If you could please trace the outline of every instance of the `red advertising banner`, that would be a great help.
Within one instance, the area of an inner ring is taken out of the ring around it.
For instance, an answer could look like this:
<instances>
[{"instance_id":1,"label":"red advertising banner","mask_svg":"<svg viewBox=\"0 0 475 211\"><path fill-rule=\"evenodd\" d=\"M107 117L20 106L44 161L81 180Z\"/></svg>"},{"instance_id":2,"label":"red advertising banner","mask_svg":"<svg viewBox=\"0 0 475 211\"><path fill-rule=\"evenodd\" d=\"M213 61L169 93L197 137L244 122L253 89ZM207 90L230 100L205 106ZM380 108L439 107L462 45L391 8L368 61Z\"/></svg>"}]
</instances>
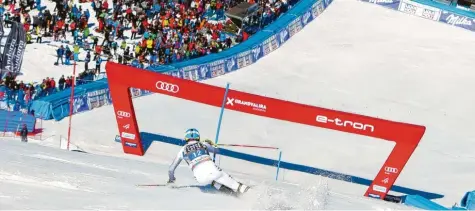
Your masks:
<instances>
[{"instance_id":1,"label":"red advertising banner","mask_svg":"<svg viewBox=\"0 0 475 211\"><path fill-rule=\"evenodd\" d=\"M395 146L365 194L370 197L383 199L386 195L404 167L424 134L426 127L410 124L397 122L308 105L257 95L229 89L226 101L225 109L237 111L255 115L324 128L396 142ZM221 107L225 88L210 85L183 79L119 64L108 62L106 68L110 91L117 120L120 134L125 154L144 155L129 88L136 88L214 106Z\"/></svg>"}]
</instances>

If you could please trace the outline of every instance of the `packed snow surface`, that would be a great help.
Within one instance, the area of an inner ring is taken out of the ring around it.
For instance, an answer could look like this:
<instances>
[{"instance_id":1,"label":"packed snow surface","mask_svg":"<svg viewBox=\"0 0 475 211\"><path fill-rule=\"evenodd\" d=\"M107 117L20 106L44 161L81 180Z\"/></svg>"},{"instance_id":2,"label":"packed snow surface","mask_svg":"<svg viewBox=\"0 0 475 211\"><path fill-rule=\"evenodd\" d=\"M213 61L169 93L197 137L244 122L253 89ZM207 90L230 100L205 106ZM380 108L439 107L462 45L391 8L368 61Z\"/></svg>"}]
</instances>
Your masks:
<instances>
[{"instance_id":1,"label":"packed snow surface","mask_svg":"<svg viewBox=\"0 0 475 211\"><path fill-rule=\"evenodd\" d=\"M397 185L443 194L445 198L437 200L448 207L459 201L465 192L474 189L475 164L473 123L475 96L465 92L475 89L473 63L475 56L475 36L469 31L385 9L378 6L352 0L335 0L325 12L277 50L255 64L235 72L203 82L220 86L230 82L232 89L313 105L426 126L427 130L420 144L397 181ZM178 200L200 197L209 199L211 204L214 195L200 195L196 189L170 190L163 188L138 189L132 185L139 182L166 181L166 167L176 154L179 147L156 142L150 147L144 157L124 155L120 144L113 141L118 132L112 105L73 116L72 125L72 144L88 152L102 155L80 154L54 151L54 154L41 154L53 150L41 148L41 152L34 152L39 146L27 146L12 145L17 151L8 150L0 156L6 160L10 154L12 161L2 166L2 177L31 181L22 185L23 189L14 189L10 181L0 183L10 188L0 188L2 207L21 209L29 203L10 203L5 200L25 200L31 196L31 206L52 194L56 199L77 198L74 203L53 199L41 206L64 207L86 206L88 199L103 207L112 209L129 206L134 209L147 208L165 209L169 208L186 209L189 205ZM375 176L392 148L393 143L379 140L228 111L224 113L219 143L249 144L279 147L283 153L283 160L330 170L371 179ZM150 95L133 100L140 130L181 138L186 128L197 127L204 138L214 139L220 109L166 96ZM291 186L283 183L296 183L302 186L315 187L322 183L331 191L348 197L349 205L336 202L339 195L332 195L326 208L347 209L380 209L373 206L388 208L396 205L361 199L366 187L284 170L275 186L294 192ZM218 160L222 168L250 181L273 180L276 169L233 159L222 157ZM45 130L41 144L55 146L67 135L68 119L43 122ZM42 52L43 45L34 45L39 49L37 53L27 47L25 67L25 77L47 69L53 71L52 63L55 58L46 56L44 60L30 60ZM238 151L276 159L278 151L243 148L231 148ZM235 199L223 197L223 203L209 206L233 209L248 205ZM194 183L186 169L177 171L178 182L185 184ZM64 195L59 191L69 191L72 195ZM35 162L25 167L25 162Z\"/></svg>"},{"instance_id":2,"label":"packed snow surface","mask_svg":"<svg viewBox=\"0 0 475 211\"><path fill-rule=\"evenodd\" d=\"M256 185L248 194L239 198L218 193L212 189L197 188L193 177L187 174L188 168L177 168L179 181L174 189L164 186L137 186L144 185L166 184L168 166L122 158L75 152L71 152L33 144L28 144L10 140L0 140L0 160L3 164L0 168L0 209L15 209L56 210L65 209L72 210L83 209L104 210L131 209L135 210L148 209L160 210L167 209L197 209L201 210L212 209L280 209L351 209L357 207L361 209L383 209L390 207L397 209L408 209L408 207L363 197L356 197L332 192L325 180L320 180L306 186L286 184L263 180L240 175L236 177L251 184Z\"/></svg>"}]
</instances>

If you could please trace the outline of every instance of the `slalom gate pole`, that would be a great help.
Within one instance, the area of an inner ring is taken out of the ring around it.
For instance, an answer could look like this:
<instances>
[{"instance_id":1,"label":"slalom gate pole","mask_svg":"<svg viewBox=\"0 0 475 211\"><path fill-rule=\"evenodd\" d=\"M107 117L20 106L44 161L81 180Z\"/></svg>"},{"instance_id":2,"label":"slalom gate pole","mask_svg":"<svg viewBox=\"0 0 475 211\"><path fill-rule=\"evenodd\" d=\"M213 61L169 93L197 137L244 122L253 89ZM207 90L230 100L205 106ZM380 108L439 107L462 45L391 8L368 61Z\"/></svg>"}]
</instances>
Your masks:
<instances>
[{"instance_id":1,"label":"slalom gate pole","mask_svg":"<svg viewBox=\"0 0 475 211\"><path fill-rule=\"evenodd\" d=\"M73 68L73 76L71 89L70 102L69 120L68 136L67 147L68 152L69 150L70 142L71 128L71 124L73 112L74 98L74 89L76 82L75 78L76 66L76 61L74 61Z\"/></svg>"},{"instance_id":2,"label":"slalom gate pole","mask_svg":"<svg viewBox=\"0 0 475 211\"><path fill-rule=\"evenodd\" d=\"M255 148L270 149L274 149L278 150L280 148L276 147L265 146L249 145L233 144L216 144L219 146L223 146L240 147L244 147Z\"/></svg>"},{"instance_id":3,"label":"slalom gate pole","mask_svg":"<svg viewBox=\"0 0 475 211\"><path fill-rule=\"evenodd\" d=\"M9 113L8 111L7 116L4 129L4 135L3 133L4 137L7 131L8 121L9 120L10 112ZM8 104L8 101L7 102Z\"/></svg>"},{"instance_id":4,"label":"slalom gate pole","mask_svg":"<svg viewBox=\"0 0 475 211\"><path fill-rule=\"evenodd\" d=\"M23 113L21 118L20 116L20 123L21 124L17 125L17 130L15 132L14 137L16 137L20 127L22 127L23 123L23 118L22 120L23 115ZM20 136L21 138L21 135Z\"/></svg>"},{"instance_id":5,"label":"slalom gate pole","mask_svg":"<svg viewBox=\"0 0 475 211\"><path fill-rule=\"evenodd\" d=\"M40 119L40 129L43 130L42 125L42 120L44 119ZM40 140L42 140L42 135L43 131L41 131L40 136ZM36 124L35 123L35 125L36 125Z\"/></svg>"},{"instance_id":6,"label":"slalom gate pole","mask_svg":"<svg viewBox=\"0 0 475 211\"><path fill-rule=\"evenodd\" d=\"M279 156L277 166L276 174L276 178L275 178L277 182L279 173L281 160L282 155L282 151L279 151Z\"/></svg>"},{"instance_id":7,"label":"slalom gate pole","mask_svg":"<svg viewBox=\"0 0 475 211\"><path fill-rule=\"evenodd\" d=\"M227 83L225 92L222 103L220 114L218 122L217 130L215 140L216 145L218 142L219 135L220 131L221 124L224 111L225 104L226 102L227 96L229 89L229 83ZM213 162L217 161L216 160L216 152L213 156Z\"/></svg>"}]
</instances>

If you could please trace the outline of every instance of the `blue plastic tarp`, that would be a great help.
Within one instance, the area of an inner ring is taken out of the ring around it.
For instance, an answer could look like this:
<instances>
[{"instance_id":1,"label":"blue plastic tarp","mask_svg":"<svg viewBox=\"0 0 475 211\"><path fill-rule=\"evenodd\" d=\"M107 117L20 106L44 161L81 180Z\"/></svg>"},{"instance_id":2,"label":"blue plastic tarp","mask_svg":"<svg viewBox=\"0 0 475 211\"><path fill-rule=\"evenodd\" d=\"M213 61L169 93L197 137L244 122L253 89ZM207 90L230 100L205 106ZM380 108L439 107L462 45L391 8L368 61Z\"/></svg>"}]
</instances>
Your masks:
<instances>
[{"instance_id":1,"label":"blue plastic tarp","mask_svg":"<svg viewBox=\"0 0 475 211\"><path fill-rule=\"evenodd\" d=\"M23 124L26 124L28 131L32 133L35 128L36 119L34 116L22 113L23 112L16 111L12 111L0 110L0 131L5 132L16 132L21 130Z\"/></svg>"},{"instance_id":2,"label":"blue plastic tarp","mask_svg":"<svg viewBox=\"0 0 475 211\"><path fill-rule=\"evenodd\" d=\"M69 101L70 101L71 89L69 88L65 90L45 97L37 100L33 101L31 107L30 105L29 112L34 111L35 117L43 119L52 119L59 120L69 115L70 106ZM75 87L74 94L74 98L76 102L81 101L79 107L80 108L74 108L79 112L86 109L87 103L83 101L87 94L88 93L99 90L108 89L107 79L102 79L100 80Z\"/></svg>"},{"instance_id":3,"label":"blue plastic tarp","mask_svg":"<svg viewBox=\"0 0 475 211\"><path fill-rule=\"evenodd\" d=\"M408 195L403 198L403 203L409 206L411 206L426 210L449 210L449 209L438 204L430 200L418 195Z\"/></svg>"}]
</instances>

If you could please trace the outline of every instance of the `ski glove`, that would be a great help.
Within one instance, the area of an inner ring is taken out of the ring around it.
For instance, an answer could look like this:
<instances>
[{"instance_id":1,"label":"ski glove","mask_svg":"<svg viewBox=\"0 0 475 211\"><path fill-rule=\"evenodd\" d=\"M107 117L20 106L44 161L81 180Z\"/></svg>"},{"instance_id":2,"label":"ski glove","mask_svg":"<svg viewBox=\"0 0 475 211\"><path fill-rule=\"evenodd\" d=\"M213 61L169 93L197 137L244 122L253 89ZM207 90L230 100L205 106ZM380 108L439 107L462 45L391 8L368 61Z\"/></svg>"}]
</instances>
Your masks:
<instances>
[{"instance_id":1,"label":"ski glove","mask_svg":"<svg viewBox=\"0 0 475 211\"><path fill-rule=\"evenodd\" d=\"M205 139L204 142L207 143L216 148L219 146L211 140L209 139Z\"/></svg>"}]
</instances>

